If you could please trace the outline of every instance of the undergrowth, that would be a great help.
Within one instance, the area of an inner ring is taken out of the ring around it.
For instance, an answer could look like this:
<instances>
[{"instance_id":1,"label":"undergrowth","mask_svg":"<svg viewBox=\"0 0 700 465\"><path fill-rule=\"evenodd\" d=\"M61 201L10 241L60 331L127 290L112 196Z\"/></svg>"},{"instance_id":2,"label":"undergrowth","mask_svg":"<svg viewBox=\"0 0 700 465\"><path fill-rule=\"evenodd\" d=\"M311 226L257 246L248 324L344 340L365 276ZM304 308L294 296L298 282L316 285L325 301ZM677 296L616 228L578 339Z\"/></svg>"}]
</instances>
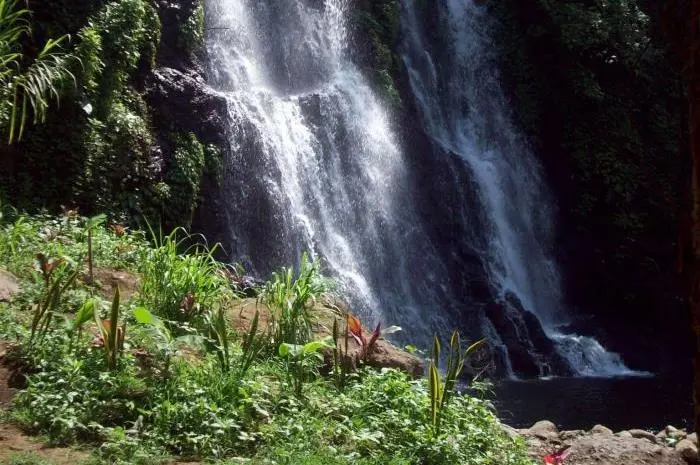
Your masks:
<instances>
[{"instance_id":1,"label":"undergrowth","mask_svg":"<svg viewBox=\"0 0 700 465\"><path fill-rule=\"evenodd\" d=\"M261 291L260 305L267 304L274 318L263 325L256 316L249 329L235 330L231 323L230 305L236 298L228 268L213 258L213 249L181 229L167 236L152 235L149 243L143 234L114 226L96 228L92 233L95 268L118 268L141 278L139 290L131 297L113 298L97 283L88 283L81 274L59 297L41 334L31 345L31 319L45 293L47 264L64 256L71 269L86 271L86 220L73 215L30 217L8 210L0 221L0 266L14 272L22 282L22 292L9 304L0 304L0 338L12 344L5 360L23 372L28 385L17 393L7 416L27 431L45 436L53 444L85 444L93 449L92 463L164 463L170 458L238 463L236 456L254 464L337 465L352 464L490 464L517 465L530 463L523 445L509 438L502 430L488 402L467 396L454 396L442 407L439 430L431 422L431 394L426 379L414 379L394 369L375 370L363 367L348 375L342 386L320 375L324 365L334 363L322 355L325 347L334 347L333 338L316 342L311 328L314 301L326 291L328 282L320 274L320 263L304 260L299 270L283 269ZM50 261L37 262L39 252Z\"/></svg>"}]
</instances>

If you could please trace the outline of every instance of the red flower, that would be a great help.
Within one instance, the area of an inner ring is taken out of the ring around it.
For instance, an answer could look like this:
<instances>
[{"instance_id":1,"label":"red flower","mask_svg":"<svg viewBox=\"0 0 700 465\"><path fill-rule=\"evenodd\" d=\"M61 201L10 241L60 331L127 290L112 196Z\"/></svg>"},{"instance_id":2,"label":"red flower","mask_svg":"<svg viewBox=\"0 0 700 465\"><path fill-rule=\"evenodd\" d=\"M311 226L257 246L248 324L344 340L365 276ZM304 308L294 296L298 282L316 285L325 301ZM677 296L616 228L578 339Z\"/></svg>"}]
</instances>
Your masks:
<instances>
[{"instance_id":1,"label":"red flower","mask_svg":"<svg viewBox=\"0 0 700 465\"><path fill-rule=\"evenodd\" d=\"M547 455L544 458L544 465L559 465L563 464L564 460L568 457L570 453L569 448L572 446L567 445L557 451Z\"/></svg>"}]
</instances>

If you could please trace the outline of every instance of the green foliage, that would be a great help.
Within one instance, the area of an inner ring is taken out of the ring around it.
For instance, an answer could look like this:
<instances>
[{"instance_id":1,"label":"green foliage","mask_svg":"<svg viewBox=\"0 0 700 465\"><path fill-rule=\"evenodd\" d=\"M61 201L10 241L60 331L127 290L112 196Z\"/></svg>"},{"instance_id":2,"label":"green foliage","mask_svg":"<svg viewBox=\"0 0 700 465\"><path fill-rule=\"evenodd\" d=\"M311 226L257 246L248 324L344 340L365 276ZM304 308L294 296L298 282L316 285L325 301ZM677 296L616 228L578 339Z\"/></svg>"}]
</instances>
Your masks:
<instances>
[{"instance_id":1,"label":"green foliage","mask_svg":"<svg viewBox=\"0 0 700 465\"><path fill-rule=\"evenodd\" d=\"M137 71L139 64L143 62L151 67L155 56L156 47L160 39L160 26L157 14L151 4L144 0L120 0L108 2L92 19L91 24L101 35L102 51L101 57L104 63L104 68L100 81L100 101L96 113L98 117L103 118L109 114L111 105L123 90L132 74Z\"/></svg>"},{"instance_id":2,"label":"green foliage","mask_svg":"<svg viewBox=\"0 0 700 465\"><path fill-rule=\"evenodd\" d=\"M284 343L280 344L278 351L280 356L286 360L287 378L297 398L302 398L303 394L303 386L308 380L318 376L317 368L324 361L320 349L334 347L326 340L315 340L302 345Z\"/></svg>"},{"instance_id":3,"label":"green foliage","mask_svg":"<svg viewBox=\"0 0 700 465\"><path fill-rule=\"evenodd\" d=\"M21 342L12 356L27 374L28 386L17 394L9 417L28 430L46 435L51 441L60 443L87 442L95 446L95 463L158 463L169 454L199 460L243 457L252 463L325 464L425 464L524 465L530 463L522 443L514 443L501 429L488 403L466 396L453 395L442 407L439 433L432 425L429 391L425 380L411 380L407 375L387 369L380 372L364 369L345 376L343 391L318 373L323 347L333 347L332 340L276 344L276 355L265 351L272 343L267 333L260 330L262 315L255 315L245 336L234 338L219 295L230 293L228 280L207 249L196 245L186 247L189 236L178 240L175 234L157 241L150 250L143 242L130 269L142 269L144 284L132 301L122 303L119 295L112 303L108 329L100 318L101 299L84 294L71 305L60 304L44 336L27 351L30 326L22 301L41 294L44 274L22 273L24 294L8 304L0 303L0 339ZM72 216L56 219L19 216L10 210L0 227L19 227L21 239L6 245L5 235L0 235L0 245L16 250L13 257L23 264L12 267L21 270L32 249L62 251L67 255L84 254L87 246L86 220ZM269 285L291 315L295 299L305 309L324 288L316 266L305 259L298 274L285 272ZM93 236L96 265L101 266L126 237L142 237L116 228L112 233L97 226ZM161 317L183 309L193 324L179 323ZM129 337L120 348L118 330L124 321L129 323ZM96 329L108 351L100 347L99 335L90 341ZM177 300L191 291L193 298L187 302ZM300 331L292 330L285 334L300 338ZM460 361L464 353L455 349L455 360ZM54 268L64 277L71 271ZM154 264L164 272L154 276ZM187 274L201 276L191 281L185 278ZM47 276L52 283L59 276Z\"/></svg>"},{"instance_id":4,"label":"green foliage","mask_svg":"<svg viewBox=\"0 0 700 465\"><path fill-rule=\"evenodd\" d=\"M88 281L91 284L94 280L94 266L93 243L92 237L94 233L97 228L103 227L106 217L104 214L100 214L88 219L86 227L87 233L87 244L88 248L87 257L89 270Z\"/></svg>"},{"instance_id":5,"label":"green foliage","mask_svg":"<svg viewBox=\"0 0 700 465\"><path fill-rule=\"evenodd\" d=\"M163 203L164 215L174 224L190 224L194 210L198 204L200 188L203 174L206 163L205 146L191 133L184 136L175 137L175 148L172 162L167 171L165 180L170 188L168 197Z\"/></svg>"},{"instance_id":6,"label":"green foliage","mask_svg":"<svg viewBox=\"0 0 700 465\"><path fill-rule=\"evenodd\" d=\"M7 465L52 465L53 462L50 461L33 452L25 452L21 453L12 453L4 460L0 462L0 464Z\"/></svg>"},{"instance_id":7,"label":"green foliage","mask_svg":"<svg viewBox=\"0 0 700 465\"><path fill-rule=\"evenodd\" d=\"M57 312L62 299L69 287L73 285L79 273L79 269L70 269L66 263L65 259L55 260L50 260L42 254L37 254L44 287L40 301L34 304L34 313L31 324L31 330L28 343L30 347L34 342L36 338L42 340L48 331L53 317Z\"/></svg>"},{"instance_id":8,"label":"green foliage","mask_svg":"<svg viewBox=\"0 0 700 465\"><path fill-rule=\"evenodd\" d=\"M77 29L67 29L76 39L73 53L77 58L68 70L77 79L77 89L68 96L68 102L47 115L46 125L32 129L19 149L8 154L4 171L0 169L0 185L9 189L6 193L17 205L34 210L44 206L55 211L62 204L76 205L86 212L105 211L125 222L144 216L157 221L160 215L160 204L150 191L159 175L151 157L155 141L147 108L142 96L135 88L140 88L145 74L153 64L160 33L159 19L153 6L149 0L113 0L89 5L71 5L71 14L85 13L82 19L66 18L42 5L42 27L63 30L69 24ZM51 0L57 9L69 15L63 0Z\"/></svg>"},{"instance_id":9,"label":"green foliage","mask_svg":"<svg viewBox=\"0 0 700 465\"><path fill-rule=\"evenodd\" d=\"M116 371L106 371L104 358L99 350L82 351L79 358L74 357L68 349L68 338L61 332L53 332L45 341L45 352L34 358L36 373L28 376L28 387L16 395L14 402L16 407L12 414L13 418L29 429L46 433L51 440L58 442L71 442L79 438L92 439L101 437L105 428L134 421L139 417L135 401L143 404L148 391L142 380L137 379L134 362L121 364Z\"/></svg>"},{"instance_id":10,"label":"green foliage","mask_svg":"<svg viewBox=\"0 0 700 465\"><path fill-rule=\"evenodd\" d=\"M332 330L333 347L332 351L333 357L333 378L337 388L343 390L347 382L348 376L348 368L345 358L348 353L349 329L349 325L347 325L344 333L343 344L341 347L340 333L337 318L334 319Z\"/></svg>"},{"instance_id":11,"label":"green foliage","mask_svg":"<svg viewBox=\"0 0 700 465\"><path fill-rule=\"evenodd\" d=\"M307 253L303 253L298 274L294 272L292 268L284 268L278 272L273 273L272 280L266 284L259 298L268 306L271 312L270 334L273 346L283 343L302 345L309 341L311 334L311 317L309 310L316 298L329 289L329 283L320 276L318 269L319 265L317 261L310 262Z\"/></svg>"},{"instance_id":12,"label":"green foliage","mask_svg":"<svg viewBox=\"0 0 700 465\"><path fill-rule=\"evenodd\" d=\"M453 330L450 340L450 344L444 378L440 374L438 370L440 361L441 345L437 333L434 337L433 351L428 370L429 375L428 379L429 387L431 418L432 426L436 434L440 434L440 426L445 408L456 394L456 383L462 372L466 359L480 346L485 343L485 339L477 341L464 350L461 343L460 336L458 330Z\"/></svg>"},{"instance_id":13,"label":"green foliage","mask_svg":"<svg viewBox=\"0 0 700 465\"><path fill-rule=\"evenodd\" d=\"M389 463L394 457L395 463L428 464L530 464L522 444L514 444L500 428L486 403L468 396L457 397L446 407L441 435L435 436L431 427L427 392L424 380L412 381L405 375L393 370L385 369L380 372L362 371L360 380L355 376L343 394L315 385L307 393L308 400L305 404L289 403L286 407L286 414L276 416L264 430L265 437L271 444L259 454L291 464L290 458L307 454L339 457L351 463Z\"/></svg>"},{"instance_id":14,"label":"green foliage","mask_svg":"<svg viewBox=\"0 0 700 465\"><path fill-rule=\"evenodd\" d=\"M4 221L0 221L0 265L21 278L36 282L36 256L41 253L46 257L64 257L70 263L81 263L87 252L86 235L87 219L70 214L59 217L43 216L30 216L23 214L5 216ZM121 269L133 269L139 262L146 244L141 233L117 235L112 231L104 228L93 229L93 253L96 266L100 266Z\"/></svg>"},{"instance_id":15,"label":"green foliage","mask_svg":"<svg viewBox=\"0 0 700 465\"><path fill-rule=\"evenodd\" d=\"M209 310L205 315L205 325L208 330L208 337L212 342L212 346L219 362L222 371L227 372L231 371L231 332L226 319L226 313L223 308L219 307L218 308Z\"/></svg>"},{"instance_id":16,"label":"green foliage","mask_svg":"<svg viewBox=\"0 0 700 465\"><path fill-rule=\"evenodd\" d=\"M107 368L112 371L116 370L120 356L123 352L126 327L125 323L120 326L120 311L121 299L118 285L115 289L114 295L108 320L103 320L98 312L93 312L96 325L101 334L102 344L105 354Z\"/></svg>"},{"instance_id":17,"label":"green foliage","mask_svg":"<svg viewBox=\"0 0 700 465\"><path fill-rule=\"evenodd\" d=\"M190 235L182 228L175 230L167 236L152 234L155 248L146 250L141 262L142 281L138 299L139 303L166 321L186 322L200 317L210 311L218 309L221 304L233 296L224 268L214 257L217 247L210 248L205 245L196 242L197 237Z\"/></svg>"},{"instance_id":18,"label":"green foliage","mask_svg":"<svg viewBox=\"0 0 700 465\"><path fill-rule=\"evenodd\" d=\"M102 44L102 37L97 29L93 26L86 26L78 32L78 42L75 49L75 55L80 60L81 66L78 72L79 78L86 96L93 97L97 95L98 89L98 80L104 69L104 64L100 57L103 49Z\"/></svg>"},{"instance_id":19,"label":"green foliage","mask_svg":"<svg viewBox=\"0 0 700 465\"><path fill-rule=\"evenodd\" d=\"M51 100L58 101L63 85L74 77L70 70L75 57L61 50L68 39L66 35L57 39L48 39L36 55L29 60L22 49L22 41L32 33L32 26L29 20L30 11L20 8L18 0L0 0L0 83L3 87L0 91L0 124L4 126L9 125L9 144L22 138L27 121L32 112L34 124L45 121Z\"/></svg>"},{"instance_id":20,"label":"green foliage","mask_svg":"<svg viewBox=\"0 0 700 465\"><path fill-rule=\"evenodd\" d=\"M260 333L258 331L260 313L256 311L249 330L242 343L242 353L239 360L239 375L241 378L245 376L253 364L262 354L269 344L269 336L267 331Z\"/></svg>"},{"instance_id":21,"label":"green foliage","mask_svg":"<svg viewBox=\"0 0 700 465\"><path fill-rule=\"evenodd\" d=\"M197 52L204 46L204 30L205 26L204 15L204 7L202 3L197 2L196 6L186 20L182 24L180 33L178 37L180 47L189 52Z\"/></svg>"}]
</instances>

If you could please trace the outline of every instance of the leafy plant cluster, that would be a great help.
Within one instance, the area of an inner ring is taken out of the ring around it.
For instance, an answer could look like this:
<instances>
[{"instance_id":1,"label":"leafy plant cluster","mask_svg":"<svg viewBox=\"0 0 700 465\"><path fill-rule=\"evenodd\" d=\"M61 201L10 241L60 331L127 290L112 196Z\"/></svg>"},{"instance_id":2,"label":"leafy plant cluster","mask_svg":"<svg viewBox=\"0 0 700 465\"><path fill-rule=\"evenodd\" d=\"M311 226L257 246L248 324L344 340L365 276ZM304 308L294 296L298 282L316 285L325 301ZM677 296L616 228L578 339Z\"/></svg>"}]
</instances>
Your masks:
<instances>
[{"instance_id":1,"label":"leafy plant cluster","mask_svg":"<svg viewBox=\"0 0 700 465\"><path fill-rule=\"evenodd\" d=\"M261 293L260 309L246 328L233 329L229 304L234 297L229 269L212 258L212 250L180 229L165 237L154 234L152 246L145 243L142 235L116 226L92 229L94 270L119 265L142 279L138 292L130 297L118 287L110 292L87 278L87 229L96 223L75 216L31 218L11 212L3 216L0 246L2 265L17 272L23 282L23 292L7 307L0 307L0 338L16 343L11 356L27 375L27 387L16 395L10 416L29 430L46 434L55 443L87 442L95 445L96 460L102 463L156 463L170 456L224 460L230 456L248 457L251 463L426 464L529 464L523 445L512 441L501 429L487 401L456 395L456 369L443 385L439 429L431 418L432 392L427 380L414 380L394 369L343 371L344 383L319 375L324 364L333 362L332 373L341 371L338 360L325 363L323 355L337 349L343 333L337 327L332 338L314 340L312 304L328 287L319 274L319 264L304 258L300 270L285 269L276 274ZM380 331L366 338L357 319L348 318L343 337L364 341L363 352L370 352ZM449 348L458 369L466 353L455 335ZM116 258L116 251L126 245L136 247L126 258ZM40 323L34 328L32 315L40 314ZM271 313L262 315L265 302Z\"/></svg>"},{"instance_id":2,"label":"leafy plant cluster","mask_svg":"<svg viewBox=\"0 0 700 465\"><path fill-rule=\"evenodd\" d=\"M204 8L203 3L197 2L191 13L183 23L181 27L179 38L181 48L188 52L197 52L204 46L204 32L205 27Z\"/></svg>"},{"instance_id":3,"label":"leafy plant cluster","mask_svg":"<svg viewBox=\"0 0 700 465\"><path fill-rule=\"evenodd\" d=\"M16 205L35 211L44 207L54 212L66 204L79 207L85 213L104 211L123 222L138 223L144 218L155 225L162 221L170 228L190 222L193 209L197 205L203 171L219 172L219 155L214 147L204 145L192 134L172 134L165 137L172 151L165 155L159 150L149 108L144 99L144 81L154 65L161 36L161 26L154 4L149 0L115 0L75 4L66 0L52 0L45 3L32 3L33 13L17 10L18 2L3 2L3 11L21 13L16 21L18 30L15 34L47 36L46 50L30 61L25 56L23 41L3 41L14 46L1 51L9 69L22 71L5 77L17 82L14 98L9 85L2 88L9 95L0 95L0 127L7 127L10 134L27 133L20 143L1 148L6 152L0 162L0 191ZM182 25L181 37L189 47L196 47L203 37L203 11L200 5ZM35 82L32 93L24 92L19 84ZM24 127L31 118L45 124ZM60 95L61 105L46 106ZM29 97L23 105L23 94ZM16 62L22 66L9 66Z\"/></svg>"}]
</instances>

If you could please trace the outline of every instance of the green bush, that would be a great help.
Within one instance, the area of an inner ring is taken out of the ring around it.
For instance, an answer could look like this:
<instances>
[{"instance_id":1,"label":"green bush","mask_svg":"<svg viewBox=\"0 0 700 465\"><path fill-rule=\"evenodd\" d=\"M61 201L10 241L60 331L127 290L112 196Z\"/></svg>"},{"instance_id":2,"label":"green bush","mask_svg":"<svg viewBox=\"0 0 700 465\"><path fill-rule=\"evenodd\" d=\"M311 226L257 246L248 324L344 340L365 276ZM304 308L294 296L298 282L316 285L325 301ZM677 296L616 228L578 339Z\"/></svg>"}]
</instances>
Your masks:
<instances>
[{"instance_id":1,"label":"green bush","mask_svg":"<svg viewBox=\"0 0 700 465\"><path fill-rule=\"evenodd\" d=\"M138 298L139 303L157 316L167 321L179 322L198 321L203 314L222 305L226 300L233 297L231 286L222 264L214 259L215 247L210 249L206 245L197 243L189 244L199 238L188 234L182 229L176 229L170 235L163 237L154 235L155 248L145 250L141 263L142 280Z\"/></svg>"},{"instance_id":2,"label":"green bush","mask_svg":"<svg viewBox=\"0 0 700 465\"><path fill-rule=\"evenodd\" d=\"M302 345L309 341L311 336L312 317L309 310L317 298L330 287L330 283L320 275L318 261L309 262L308 255L303 253L298 274L291 268L284 268L277 272L273 273L272 280L267 283L262 292L259 299L267 305L271 313L270 334L271 342L275 348L283 343Z\"/></svg>"},{"instance_id":3,"label":"green bush","mask_svg":"<svg viewBox=\"0 0 700 465\"><path fill-rule=\"evenodd\" d=\"M89 440L102 439L106 428L135 422L139 415L137 404L143 404L148 396L148 387L136 375L136 369L132 359L127 358L116 371L107 371L103 354L100 349L84 349L77 358L69 350L69 340L67 334L53 331L42 343L43 353L32 354L33 369L36 373L28 375L28 387L15 396L12 418L30 430L47 434L53 442L70 443L78 439Z\"/></svg>"}]
</instances>

